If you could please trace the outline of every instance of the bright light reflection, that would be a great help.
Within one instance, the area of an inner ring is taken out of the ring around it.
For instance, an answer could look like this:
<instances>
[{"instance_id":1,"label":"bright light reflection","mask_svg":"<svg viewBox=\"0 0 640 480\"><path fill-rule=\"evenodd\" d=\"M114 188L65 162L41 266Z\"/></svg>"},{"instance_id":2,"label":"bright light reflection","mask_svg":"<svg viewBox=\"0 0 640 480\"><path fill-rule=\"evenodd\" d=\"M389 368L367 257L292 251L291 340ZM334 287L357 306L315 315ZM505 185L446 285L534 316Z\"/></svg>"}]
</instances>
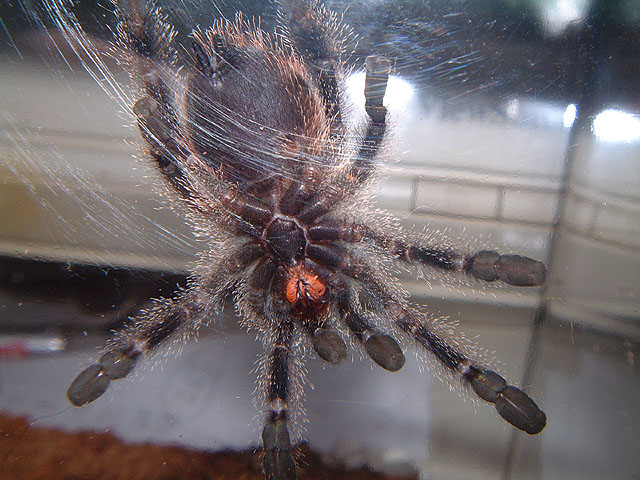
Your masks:
<instances>
[{"instance_id":1,"label":"bright light reflection","mask_svg":"<svg viewBox=\"0 0 640 480\"><path fill-rule=\"evenodd\" d=\"M384 105L391 110L396 110L407 106L414 95L414 88L409 82L395 75L390 75L384 99ZM347 88L347 94L355 104L363 105L365 101L364 92L366 74L363 70L351 74L346 80Z\"/></svg>"},{"instance_id":2,"label":"bright light reflection","mask_svg":"<svg viewBox=\"0 0 640 480\"><path fill-rule=\"evenodd\" d=\"M593 122L593 132L599 140L606 142L624 142L628 143L640 141L640 120L639 116L613 109L603 111L596 116Z\"/></svg>"},{"instance_id":3,"label":"bright light reflection","mask_svg":"<svg viewBox=\"0 0 640 480\"><path fill-rule=\"evenodd\" d=\"M587 13L591 0L542 0L539 7L541 8L544 25L548 33L555 35L562 33L569 25L583 22L586 18Z\"/></svg>"},{"instance_id":4,"label":"bright light reflection","mask_svg":"<svg viewBox=\"0 0 640 480\"><path fill-rule=\"evenodd\" d=\"M513 120L517 118L520 112L520 103L518 99L510 99L508 102L506 109L506 113L509 118Z\"/></svg>"},{"instance_id":5,"label":"bright light reflection","mask_svg":"<svg viewBox=\"0 0 640 480\"><path fill-rule=\"evenodd\" d=\"M574 104L562 105L557 103L523 97L524 98L513 98L508 100L504 107L504 114L515 123L525 123L529 125L541 125L555 127L562 126L569 129L574 123L577 113L577 109Z\"/></svg>"},{"instance_id":6,"label":"bright light reflection","mask_svg":"<svg viewBox=\"0 0 640 480\"><path fill-rule=\"evenodd\" d=\"M566 109L563 115L563 126L566 128L570 128L573 124L575 120L577 112L577 108L576 108L575 104L569 104Z\"/></svg>"}]
</instances>

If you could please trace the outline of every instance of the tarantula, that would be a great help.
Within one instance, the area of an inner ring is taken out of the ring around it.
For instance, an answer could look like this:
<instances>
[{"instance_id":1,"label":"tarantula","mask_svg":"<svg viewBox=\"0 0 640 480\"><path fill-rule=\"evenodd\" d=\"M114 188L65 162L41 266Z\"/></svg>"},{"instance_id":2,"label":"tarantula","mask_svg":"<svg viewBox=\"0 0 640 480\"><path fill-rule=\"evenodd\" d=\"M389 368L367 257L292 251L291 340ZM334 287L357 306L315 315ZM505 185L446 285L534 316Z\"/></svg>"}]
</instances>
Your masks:
<instances>
[{"instance_id":1,"label":"tarantula","mask_svg":"<svg viewBox=\"0 0 640 480\"><path fill-rule=\"evenodd\" d=\"M359 133L348 127L346 98L343 94L346 46L351 32L335 15L315 0L292 0L281 8L280 25L272 35L238 15L235 21L219 20L209 30L192 32L192 67L184 77L176 68L175 31L157 7L114 1L118 19L119 57L142 92L133 109L147 152L168 184L167 192L200 234L209 240L209 249L191 274L188 287L139 314L109 341L100 359L82 372L68 388L68 399L76 406L88 404L104 393L111 381L127 376L141 356L178 337L186 338L217 315L226 299L232 298L244 328L258 332L264 345L259 385L263 414L263 468L267 479L296 479L292 440L294 416L302 397L303 360L312 350L327 363L338 364L347 357L347 340L365 352L376 364L392 373L402 368L406 359L393 333L410 338L497 410L506 421L532 435L544 429L547 417L528 396L474 359L461 342L449 337L437 321L413 308L388 271L391 260L419 264L446 271L457 271L487 282L498 280L517 286L540 286L546 278L545 264L526 257L486 251L472 253L409 241L400 228L368 207L366 189L375 172L375 157L384 142L388 113L382 102L392 64L384 57L372 55L366 59L365 100L366 124Z\"/></svg>"}]
</instances>

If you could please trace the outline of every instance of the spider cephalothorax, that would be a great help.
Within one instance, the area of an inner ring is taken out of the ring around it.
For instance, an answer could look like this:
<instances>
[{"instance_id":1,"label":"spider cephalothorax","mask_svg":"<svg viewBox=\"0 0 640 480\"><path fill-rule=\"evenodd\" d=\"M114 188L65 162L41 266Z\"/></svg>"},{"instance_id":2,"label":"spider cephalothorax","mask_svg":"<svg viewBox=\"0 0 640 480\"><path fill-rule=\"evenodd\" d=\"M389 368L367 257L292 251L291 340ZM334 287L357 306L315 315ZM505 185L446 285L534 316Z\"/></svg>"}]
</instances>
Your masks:
<instances>
[{"instance_id":1,"label":"spider cephalothorax","mask_svg":"<svg viewBox=\"0 0 640 480\"><path fill-rule=\"evenodd\" d=\"M281 24L272 36L238 16L235 21L218 21L206 32L193 32L192 66L184 77L176 68L172 29L156 7L140 8L133 0L123 7L117 0L119 57L140 89L140 97L132 107L145 143L145 152L157 165L169 186L167 194L184 211L198 233L209 241L209 249L191 275L189 287L136 317L109 342L101 359L78 376L67 392L74 406L89 403L104 393L110 381L127 376L140 356L215 319L224 301L234 301L243 325L260 333L265 348L260 385L262 391L264 470L269 479L291 479L297 477L289 430L302 397L302 362L311 350L327 362L338 364L346 358L348 342L386 370L398 371L406 361L395 335L413 340L484 400L494 404L499 414L516 427L534 435L545 427L546 416L526 394L471 357L470 350L432 319L411 306L386 267L392 261L411 262L443 271L457 271L487 282L498 280L517 286L535 286L545 282L546 266L530 258L487 251L469 253L446 246L411 243L389 217L378 214L374 225L365 190L375 170L374 160L385 137L387 112L383 100L391 65L384 57L371 56L366 59L365 104L367 120L361 133L346 127L343 55L350 31L317 1L294 0L281 8Z\"/></svg>"}]
</instances>

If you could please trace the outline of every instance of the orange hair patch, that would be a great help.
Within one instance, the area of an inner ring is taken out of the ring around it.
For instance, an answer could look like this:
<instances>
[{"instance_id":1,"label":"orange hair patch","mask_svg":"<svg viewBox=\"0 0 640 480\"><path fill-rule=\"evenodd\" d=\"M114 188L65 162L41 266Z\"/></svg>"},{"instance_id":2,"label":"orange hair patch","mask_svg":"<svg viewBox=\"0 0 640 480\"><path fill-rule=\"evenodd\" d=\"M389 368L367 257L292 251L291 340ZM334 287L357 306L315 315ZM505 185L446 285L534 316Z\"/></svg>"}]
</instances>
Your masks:
<instances>
[{"instance_id":1,"label":"orange hair patch","mask_svg":"<svg viewBox=\"0 0 640 480\"><path fill-rule=\"evenodd\" d=\"M326 291L326 287L322 281L315 275L309 273L300 267L290 270L291 276L286 287L286 296L289 302L293 305L300 301L319 301Z\"/></svg>"}]
</instances>

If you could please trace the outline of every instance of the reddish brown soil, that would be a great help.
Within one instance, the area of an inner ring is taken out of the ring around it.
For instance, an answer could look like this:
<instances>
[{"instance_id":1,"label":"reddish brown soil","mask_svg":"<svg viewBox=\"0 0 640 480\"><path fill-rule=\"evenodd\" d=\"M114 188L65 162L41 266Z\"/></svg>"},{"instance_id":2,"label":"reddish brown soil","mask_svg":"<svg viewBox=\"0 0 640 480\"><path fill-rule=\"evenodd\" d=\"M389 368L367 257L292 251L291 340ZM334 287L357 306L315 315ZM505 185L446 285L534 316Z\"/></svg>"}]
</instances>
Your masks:
<instances>
[{"instance_id":1,"label":"reddish brown soil","mask_svg":"<svg viewBox=\"0 0 640 480\"><path fill-rule=\"evenodd\" d=\"M93 433L89 432L67 433L58 429L29 426L25 418L15 418L0 414L0 480L223 480L263 480L260 470L259 455L254 452L225 452L211 453L184 448L149 444L126 444L109 433ZM302 480L393 480L417 480L417 475L408 477L395 477L373 472L365 468L350 470L327 465L320 457L307 447L303 445L298 478Z\"/></svg>"}]
</instances>

